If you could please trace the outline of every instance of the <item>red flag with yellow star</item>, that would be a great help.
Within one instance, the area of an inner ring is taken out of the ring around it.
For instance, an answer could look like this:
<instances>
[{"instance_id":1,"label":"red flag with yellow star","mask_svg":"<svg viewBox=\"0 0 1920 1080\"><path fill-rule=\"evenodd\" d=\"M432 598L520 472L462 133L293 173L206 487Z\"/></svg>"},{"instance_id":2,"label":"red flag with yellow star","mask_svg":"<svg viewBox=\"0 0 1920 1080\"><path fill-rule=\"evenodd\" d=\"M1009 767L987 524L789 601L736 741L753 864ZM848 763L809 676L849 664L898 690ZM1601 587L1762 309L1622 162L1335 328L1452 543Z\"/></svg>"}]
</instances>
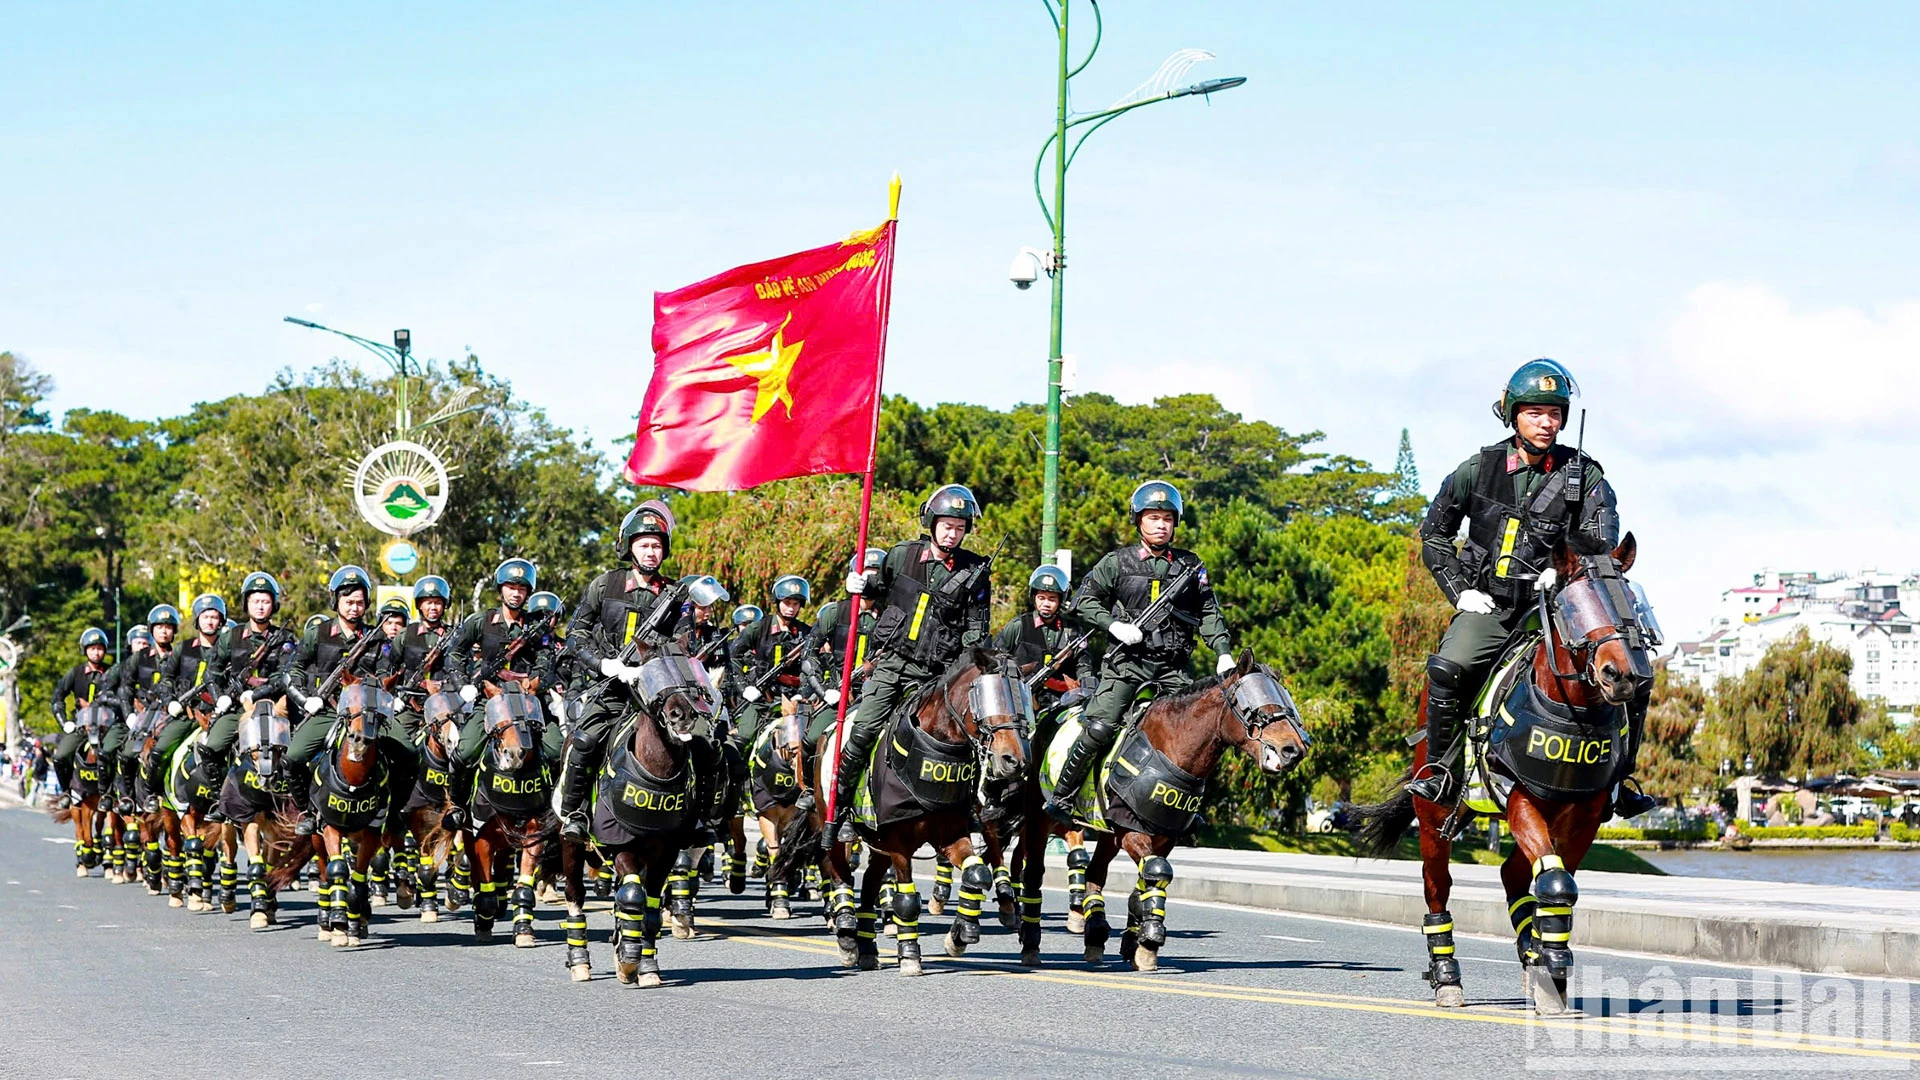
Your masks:
<instances>
[{"instance_id":1,"label":"red flag with yellow star","mask_svg":"<svg viewBox=\"0 0 1920 1080\"><path fill-rule=\"evenodd\" d=\"M631 483L700 491L737 490L798 475L869 472L872 467L896 223L892 220L841 242L734 269L676 291L656 294L652 340L656 366L640 412L635 444L624 473Z\"/></svg>"}]
</instances>

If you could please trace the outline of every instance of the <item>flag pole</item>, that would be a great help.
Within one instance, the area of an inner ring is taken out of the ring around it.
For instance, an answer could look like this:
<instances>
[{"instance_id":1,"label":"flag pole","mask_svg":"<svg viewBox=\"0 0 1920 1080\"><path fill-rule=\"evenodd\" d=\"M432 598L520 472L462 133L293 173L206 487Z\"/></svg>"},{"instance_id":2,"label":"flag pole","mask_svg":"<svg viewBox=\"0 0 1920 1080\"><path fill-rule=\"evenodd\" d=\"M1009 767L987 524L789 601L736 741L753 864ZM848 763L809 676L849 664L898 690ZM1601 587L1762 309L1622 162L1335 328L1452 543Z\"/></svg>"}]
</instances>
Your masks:
<instances>
[{"instance_id":1,"label":"flag pole","mask_svg":"<svg viewBox=\"0 0 1920 1080\"><path fill-rule=\"evenodd\" d=\"M883 398L885 354L890 318L891 283L894 249L892 245L897 227L901 180L896 171L889 182L889 216L886 226L889 244L888 271L880 292L880 337L870 432L870 453L863 479L856 547L852 564L864 570L864 554L868 546L871 505L878 450L878 425ZM863 605L862 596L848 596L848 632L841 674L835 726L830 743L832 760L837 762L841 751L841 734L849 704L852 678L859 651L859 628ZM836 815L835 800L839 786L837 782L826 794L826 816L830 823Z\"/></svg>"}]
</instances>

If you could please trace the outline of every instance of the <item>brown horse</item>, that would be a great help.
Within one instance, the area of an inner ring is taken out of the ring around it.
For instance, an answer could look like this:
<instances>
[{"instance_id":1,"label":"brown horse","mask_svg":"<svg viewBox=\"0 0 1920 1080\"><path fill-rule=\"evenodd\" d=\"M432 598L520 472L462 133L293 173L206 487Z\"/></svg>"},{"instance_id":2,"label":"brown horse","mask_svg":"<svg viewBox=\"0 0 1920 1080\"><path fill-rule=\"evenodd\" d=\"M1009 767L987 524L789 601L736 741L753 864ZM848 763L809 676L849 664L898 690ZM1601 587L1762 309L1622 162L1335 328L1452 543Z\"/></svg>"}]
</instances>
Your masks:
<instances>
[{"instance_id":1,"label":"brown horse","mask_svg":"<svg viewBox=\"0 0 1920 1080\"><path fill-rule=\"evenodd\" d=\"M381 760L379 742L382 725L392 722L393 698L375 683L361 682L343 688L336 707L337 744L321 755L312 778L313 799L320 823L313 838L322 857L317 938L338 947L362 945L365 941L371 905L366 870L384 841L378 822L388 803L386 764ZM274 868L268 876L269 887L276 890L292 884L305 860L297 846L290 861Z\"/></svg>"},{"instance_id":2,"label":"brown horse","mask_svg":"<svg viewBox=\"0 0 1920 1080\"><path fill-rule=\"evenodd\" d=\"M1440 1006L1465 1005L1448 908L1452 824L1466 813L1505 818L1516 845L1501 870L1523 969L1523 988L1538 1013L1564 1012L1572 908L1578 896L1573 877L1611 808L1611 794L1628 736L1625 707L1653 676L1645 650L1649 642L1621 575L1634 564L1638 545L1629 533L1611 555L1580 558L1562 546L1552 557L1558 585L1540 598L1542 611L1552 608L1541 629L1522 636L1516 646L1529 654L1511 668L1498 664L1468 734L1460 807L1430 802L1401 789L1383 805L1361 808L1363 844L1378 856L1395 848L1407 826L1417 818L1428 914L1423 924L1430 962L1427 976ZM1424 766L1429 750L1422 741L1402 784ZM1423 693L1418 717L1423 728L1427 704Z\"/></svg>"},{"instance_id":3,"label":"brown horse","mask_svg":"<svg viewBox=\"0 0 1920 1080\"><path fill-rule=\"evenodd\" d=\"M250 928L261 931L275 924L278 908L277 891L267 877L276 866L290 867L289 880L312 856L313 842L310 836L295 836L299 814L290 796L291 780L283 760L291 737L286 704L284 700L259 700L238 723L236 760L220 785L219 807L229 829L235 832L249 855Z\"/></svg>"},{"instance_id":4,"label":"brown horse","mask_svg":"<svg viewBox=\"0 0 1920 1080\"><path fill-rule=\"evenodd\" d=\"M1110 862L1122 850L1139 866L1121 946L1122 959L1138 971L1154 971L1165 936L1165 900L1174 869L1167 857L1179 839L1197 827L1206 784L1227 749L1238 749L1271 775L1288 772L1304 759L1311 743L1291 699L1272 671L1245 651L1231 670L1151 702L1133 727L1118 740L1104 767L1093 770L1077 808L1080 823L1098 837L1085 870L1084 959L1099 964L1110 934L1104 891ZM1028 803L1022 840L1022 964L1040 965L1040 902L1046 839L1069 832L1039 810L1051 773L1041 768L1027 788Z\"/></svg>"},{"instance_id":5,"label":"brown horse","mask_svg":"<svg viewBox=\"0 0 1920 1080\"><path fill-rule=\"evenodd\" d=\"M558 820L550 804L552 791L551 763L544 759L537 730L546 723L538 698L509 683L504 688L488 682L485 704L486 746L477 771L472 804L473 826L468 847L476 889L473 924L476 942L491 941L492 928L503 907L502 887L515 870L511 895L515 946L529 949L537 944L534 927L535 882L546 845L558 836Z\"/></svg>"},{"instance_id":6,"label":"brown horse","mask_svg":"<svg viewBox=\"0 0 1920 1080\"><path fill-rule=\"evenodd\" d=\"M878 969L878 898L891 870L897 954L901 975L914 976L923 973L919 933L920 899L912 871L912 855L925 843L962 870L961 904L944 942L949 955L958 956L979 939L979 906L991 883L991 870L974 849L971 838L975 790L982 774L995 783L1017 776L1026 767L1033 703L1011 658L977 647L956 659L944 674L926 685L883 731L865 787L880 794L870 815L857 810L854 825L873 855L864 870L857 907L849 903L853 871L849 845L835 842L826 858L827 875L834 884L834 924L843 962L860 970ZM818 843L818 814L798 815L780 842L786 857L768 868L770 878L790 873L799 853ZM838 754L821 753L819 789L830 790Z\"/></svg>"},{"instance_id":7,"label":"brown horse","mask_svg":"<svg viewBox=\"0 0 1920 1080\"><path fill-rule=\"evenodd\" d=\"M421 766L411 796L402 810L409 834L416 844L413 853L413 887L418 896L419 916L422 923L437 923L440 918L439 881L440 867L461 857L458 849L466 841L460 829L447 827L447 812L453 808L453 755L460 737L462 714L460 698L444 691L430 695L422 705ZM460 905L450 891L448 910L457 910Z\"/></svg>"},{"instance_id":8,"label":"brown horse","mask_svg":"<svg viewBox=\"0 0 1920 1080\"><path fill-rule=\"evenodd\" d=\"M101 803L107 789L109 759L103 748L104 740L115 719L115 712L106 704L90 704L76 710L71 721L86 736L84 745L75 758L72 774L71 806L52 812L52 820L57 823L73 822L75 836L76 876L84 878L104 861L106 846L117 842L117 837L109 835L103 844L97 832L104 824L111 830L101 810Z\"/></svg>"},{"instance_id":9,"label":"brown horse","mask_svg":"<svg viewBox=\"0 0 1920 1080\"><path fill-rule=\"evenodd\" d=\"M162 790L150 793L160 797L160 809L144 815L143 833L161 845L162 859L169 878L170 907L184 906L190 911L212 910L215 891L216 853L220 905L227 914L236 910L238 830L209 818L220 797L220 782L204 777L198 766L201 740L211 721L212 705L198 695L186 703L188 714L200 727L174 751L172 760L162 763ZM156 750L152 746L159 724L149 724L142 759ZM136 801L144 803L149 792L136 790ZM144 789L144 779L136 781L136 788ZM160 711L155 709L153 719L157 721Z\"/></svg>"},{"instance_id":10,"label":"brown horse","mask_svg":"<svg viewBox=\"0 0 1920 1080\"><path fill-rule=\"evenodd\" d=\"M608 741L607 757L596 780L591 815L591 844L611 857L615 880L616 974L622 984L645 988L663 986L657 955L665 887L679 857L700 826L705 808L696 806L696 761L691 747L702 724L713 716L716 696L703 668L675 647L645 655L635 687L638 705ZM567 966L574 982L590 979L583 877L589 855L585 843L563 842L561 867L566 905Z\"/></svg>"},{"instance_id":11,"label":"brown horse","mask_svg":"<svg viewBox=\"0 0 1920 1080\"><path fill-rule=\"evenodd\" d=\"M817 755L809 754L805 738L806 725L791 697L783 702L780 715L763 728L749 750L749 778L746 795L753 800L761 840L766 847L765 907L772 920L791 919L791 888L799 880L808 852L818 852L817 845L797 853L800 859L781 860L783 834L794 827L797 819L817 813L819 803L808 776L806 762ZM773 872L776 865L782 866L782 873Z\"/></svg>"}]
</instances>

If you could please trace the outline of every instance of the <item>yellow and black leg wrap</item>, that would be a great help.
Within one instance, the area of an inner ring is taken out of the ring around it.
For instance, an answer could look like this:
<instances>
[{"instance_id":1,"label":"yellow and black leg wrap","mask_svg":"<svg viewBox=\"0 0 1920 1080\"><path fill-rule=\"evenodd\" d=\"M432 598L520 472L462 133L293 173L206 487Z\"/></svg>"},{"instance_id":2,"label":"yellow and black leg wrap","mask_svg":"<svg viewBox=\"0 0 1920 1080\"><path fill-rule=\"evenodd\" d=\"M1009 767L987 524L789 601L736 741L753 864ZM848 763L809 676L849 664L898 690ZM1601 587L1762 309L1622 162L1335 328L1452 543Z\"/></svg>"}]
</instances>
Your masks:
<instances>
[{"instance_id":1,"label":"yellow and black leg wrap","mask_svg":"<svg viewBox=\"0 0 1920 1080\"><path fill-rule=\"evenodd\" d=\"M980 941L979 921L986 892L992 886L992 872L981 856L974 854L964 860L961 873L955 929L957 939L964 944L970 945Z\"/></svg>"},{"instance_id":2,"label":"yellow and black leg wrap","mask_svg":"<svg viewBox=\"0 0 1920 1080\"><path fill-rule=\"evenodd\" d=\"M1453 937L1454 923L1450 912L1442 911L1424 916L1422 928L1429 958L1428 981L1435 988L1448 985L1459 986L1462 980Z\"/></svg>"},{"instance_id":3,"label":"yellow and black leg wrap","mask_svg":"<svg viewBox=\"0 0 1920 1080\"><path fill-rule=\"evenodd\" d=\"M1531 965L1541 963L1541 957L1535 922L1539 902L1531 892L1511 902L1509 908L1510 919L1515 930L1517 955L1521 963Z\"/></svg>"},{"instance_id":4,"label":"yellow and black leg wrap","mask_svg":"<svg viewBox=\"0 0 1920 1080\"><path fill-rule=\"evenodd\" d=\"M936 857L934 872L934 882L933 897L938 903L945 904L952 895L953 865L942 855Z\"/></svg>"},{"instance_id":5,"label":"yellow and black leg wrap","mask_svg":"<svg viewBox=\"0 0 1920 1080\"><path fill-rule=\"evenodd\" d=\"M587 934L588 926L585 915L567 915L560 923L566 938L565 964L570 968L590 965Z\"/></svg>"},{"instance_id":6,"label":"yellow and black leg wrap","mask_svg":"<svg viewBox=\"0 0 1920 1080\"><path fill-rule=\"evenodd\" d=\"M1141 865L1138 884L1141 909L1139 941L1143 944L1156 948L1164 944L1166 937L1165 921L1167 888L1174 876L1170 861L1161 856L1149 856Z\"/></svg>"},{"instance_id":7,"label":"yellow and black leg wrap","mask_svg":"<svg viewBox=\"0 0 1920 1080\"><path fill-rule=\"evenodd\" d=\"M489 881L480 883L474 899L474 920L477 929L483 926L489 928L501 913L501 906L497 883Z\"/></svg>"},{"instance_id":8,"label":"yellow and black leg wrap","mask_svg":"<svg viewBox=\"0 0 1920 1080\"><path fill-rule=\"evenodd\" d=\"M1038 890L1028 892L1023 884L1020 898L1021 920L1019 938L1023 951L1037 951L1040 946L1042 923L1042 898Z\"/></svg>"},{"instance_id":9,"label":"yellow and black leg wrap","mask_svg":"<svg viewBox=\"0 0 1920 1080\"><path fill-rule=\"evenodd\" d=\"M1547 854L1534 862L1533 895L1538 900L1533 925L1544 960L1557 976L1564 975L1570 970L1572 961L1570 946L1573 907L1579 895L1573 877L1558 855Z\"/></svg>"},{"instance_id":10,"label":"yellow and black leg wrap","mask_svg":"<svg viewBox=\"0 0 1920 1080\"><path fill-rule=\"evenodd\" d=\"M683 849L676 858L675 864L668 877L667 888L670 909L677 918L690 919L693 914L693 885L695 866L689 854Z\"/></svg>"},{"instance_id":11,"label":"yellow and black leg wrap","mask_svg":"<svg viewBox=\"0 0 1920 1080\"><path fill-rule=\"evenodd\" d=\"M892 911L897 930L897 955L900 962L918 961L921 956L918 925L921 912L921 900L914 881L895 883L892 901Z\"/></svg>"},{"instance_id":12,"label":"yellow and black leg wrap","mask_svg":"<svg viewBox=\"0 0 1920 1080\"><path fill-rule=\"evenodd\" d=\"M1087 892L1086 885L1087 869L1090 864L1090 856L1083 844L1075 846L1068 851L1066 859L1068 874L1069 912L1084 912L1084 903Z\"/></svg>"},{"instance_id":13,"label":"yellow and black leg wrap","mask_svg":"<svg viewBox=\"0 0 1920 1080\"><path fill-rule=\"evenodd\" d=\"M726 886L730 894L738 895L744 892L747 875L747 866L744 854L729 850L727 862Z\"/></svg>"},{"instance_id":14,"label":"yellow and black leg wrap","mask_svg":"<svg viewBox=\"0 0 1920 1080\"><path fill-rule=\"evenodd\" d=\"M523 927L528 933L532 930L534 922L535 898L535 876L529 872L518 876L512 898L515 910L514 921L516 934L520 933Z\"/></svg>"},{"instance_id":15,"label":"yellow and black leg wrap","mask_svg":"<svg viewBox=\"0 0 1920 1080\"><path fill-rule=\"evenodd\" d=\"M657 903L657 899L648 896L639 875L628 874L615 891L613 903L617 935L616 956L621 963L638 963L642 958L646 935L645 924L650 901Z\"/></svg>"},{"instance_id":16,"label":"yellow and black leg wrap","mask_svg":"<svg viewBox=\"0 0 1920 1080\"><path fill-rule=\"evenodd\" d=\"M837 935L844 937L853 934L858 927L858 922L855 914L856 904L852 885L836 883L832 888L830 902L832 914L832 923Z\"/></svg>"},{"instance_id":17,"label":"yellow and black leg wrap","mask_svg":"<svg viewBox=\"0 0 1920 1080\"><path fill-rule=\"evenodd\" d=\"M1104 893L1090 890L1084 898L1084 943L1088 948L1099 947L1104 948L1110 937L1111 931L1106 912L1106 901Z\"/></svg>"}]
</instances>

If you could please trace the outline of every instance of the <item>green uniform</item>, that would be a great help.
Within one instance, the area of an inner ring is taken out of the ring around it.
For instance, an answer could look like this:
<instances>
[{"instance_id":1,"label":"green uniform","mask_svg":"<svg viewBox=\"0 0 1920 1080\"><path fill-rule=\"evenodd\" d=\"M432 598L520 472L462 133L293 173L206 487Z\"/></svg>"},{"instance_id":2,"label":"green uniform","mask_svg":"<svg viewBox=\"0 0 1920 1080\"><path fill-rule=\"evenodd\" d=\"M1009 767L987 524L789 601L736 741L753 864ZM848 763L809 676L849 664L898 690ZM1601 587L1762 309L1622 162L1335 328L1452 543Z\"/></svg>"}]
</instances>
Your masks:
<instances>
[{"instance_id":1,"label":"green uniform","mask_svg":"<svg viewBox=\"0 0 1920 1080\"><path fill-rule=\"evenodd\" d=\"M584 676L579 687L571 688L577 696L603 684L602 661L617 658L648 622L654 605L670 582L658 571L644 572L632 565L602 573L586 586L572 614L565 639L566 649ZM568 815L582 807L605 752L605 742L617 722L625 717L635 704L630 687L618 681L597 691L575 722L567 747L560 785L562 795L561 812Z\"/></svg>"},{"instance_id":2,"label":"green uniform","mask_svg":"<svg viewBox=\"0 0 1920 1080\"><path fill-rule=\"evenodd\" d=\"M244 711L240 700L243 694L251 694L254 700L278 700L286 694L288 677L297 640L288 629L269 623L263 628L249 623L224 628L216 642L213 665L221 696L233 699L230 708L212 723L202 744L208 752L210 761L225 763L238 737L238 727Z\"/></svg>"},{"instance_id":3,"label":"green uniform","mask_svg":"<svg viewBox=\"0 0 1920 1080\"><path fill-rule=\"evenodd\" d=\"M783 667L784 671L761 689L760 701L748 702L741 696L741 707L735 716L735 728L738 744L743 750L751 747L764 715L778 715L780 696L798 696L803 684L801 663L812 627L798 619L785 621L776 609L742 630L731 645L728 657L729 683L739 692L757 683L772 670Z\"/></svg>"},{"instance_id":4,"label":"green uniform","mask_svg":"<svg viewBox=\"0 0 1920 1080\"><path fill-rule=\"evenodd\" d=\"M165 670L178 648L169 648L164 652L155 641L146 649L132 654L118 668L117 691L123 722L130 722L139 712L152 708L164 708L166 700ZM116 784L123 795L131 796L133 780L139 771L139 763L146 739L132 739L130 729L124 726L114 744L117 759Z\"/></svg>"},{"instance_id":5,"label":"green uniform","mask_svg":"<svg viewBox=\"0 0 1920 1080\"><path fill-rule=\"evenodd\" d=\"M113 701L112 683L108 680L112 669L83 660L62 676L56 684L51 705L55 721L63 729L51 759L63 791L70 791L72 783L72 761L86 742L86 733L78 727L66 731L70 715L68 704L70 700L73 710L104 700Z\"/></svg>"},{"instance_id":6,"label":"green uniform","mask_svg":"<svg viewBox=\"0 0 1920 1080\"><path fill-rule=\"evenodd\" d=\"M177 644L168 656L162 672L160 698L164 702L172 701L210 679L213 672L218 634L212 639L193 638ZM191 715L183 711L180 716L167 716L159 730L153 752L145 762L144 775L149 793L158 795L164 779L165 764L183 741L189 737L196 724ZM209 703L218 696L217 687L212 693L202 690L203 703Z\"/></svg>"},{"instance_id":7,"label":"green uniform","mask_svg":"<svg viewBox=\"0 0 1920 1080\"><path fill-rule=\"evenodd\" d=\"M554 682L559 642L550 622L536 635L522 637L526 613L511 621L501 607L495 607L466 619L454 633L448 672L456 689L489 681L503 687L518 684L533 694ZM453 755L453 765L470 779L470 770L483 752L487 738L484 698L477 696ZM541 728L541 749L547 762L560 762L565 749L564 729L555 717ZM469 794L464 783L456 782L457 797L463 800Z\"/></svg>"},{"instance_id":8,"label":"green uniform","mask_svg":"<svg viewBox=\"0 0 1920 1080\"><path fill-rule=\"evenodd\" d=\"M363 681L374 680L384 660L382 649L391 645L376 625L350 625L335 617L307 630L294 652L287 678L287 690L298 699L303 712L305 700L318 695L322 685L367 635L375 639L353 664L350 672ZM308 803L312 761L324 751L334 728L336 701L324 701L320 708L304 718L293 730L286 756L294 801L305 811ZM379 734L378 751L385 766L389 828L398 828L400 810L410 794L417 774L418 753L390 723Z\"/></svg>"},{"instance_id":9,"label":"green uniform","mask_svg":"<svg viewBox=\"0 0 1920 1080\"><path fill-rule=\"evenodd\" d=\"M392 679L395 699L395 721L410 741L418 737L422 718L420 710L425 699L432 692L424 683L431 680L443 689L453 689L448 676L448 653L451 647L453 628L444 624L415 620L382 652L376 675L384 684Z\"/></svg>"},{"instance_id":10,"label":"green uniform","mask_svg":"<svg viewBox=\"0 0 1920 1080\"><path fill-rule=\"evenodd\" d=\"M1037 612L1029 611L1010 620L994 638L994 648L1011 655L1024 672L1032 665L1035 669L1050 665L1058 653L1080 635L1081 628L1067 621L1064 611L1058 611L1052 619L1044 619ZM1066 662L1064 668L1037 687L1034 693L1036 715L1043 715L1052 710L1061 696L1069 690L1068 679L1084 686L1092 686L1095 673L1094 646L1098 635Z\"/></svg>"},{"instance_id":11,"label":"green uniform","mask_svg":"<svg viewBox=\"0 0 1920 1080\"><path fill-rule=\"evenodd\" d=\"M851 604L858 603L860 607L858 640L855 644L855 670L849 691L855 701L864 688L866 677L859 671L866 663L876 620L869 604L849 598L823 604L809 633L801 673L815 696L824 703L815 710L809 720L806 737L810 746L831 729L838 715L838 706L824 704L827 689L839 690L848 634L848 614Z\"/></svg>"}]
</instances>

